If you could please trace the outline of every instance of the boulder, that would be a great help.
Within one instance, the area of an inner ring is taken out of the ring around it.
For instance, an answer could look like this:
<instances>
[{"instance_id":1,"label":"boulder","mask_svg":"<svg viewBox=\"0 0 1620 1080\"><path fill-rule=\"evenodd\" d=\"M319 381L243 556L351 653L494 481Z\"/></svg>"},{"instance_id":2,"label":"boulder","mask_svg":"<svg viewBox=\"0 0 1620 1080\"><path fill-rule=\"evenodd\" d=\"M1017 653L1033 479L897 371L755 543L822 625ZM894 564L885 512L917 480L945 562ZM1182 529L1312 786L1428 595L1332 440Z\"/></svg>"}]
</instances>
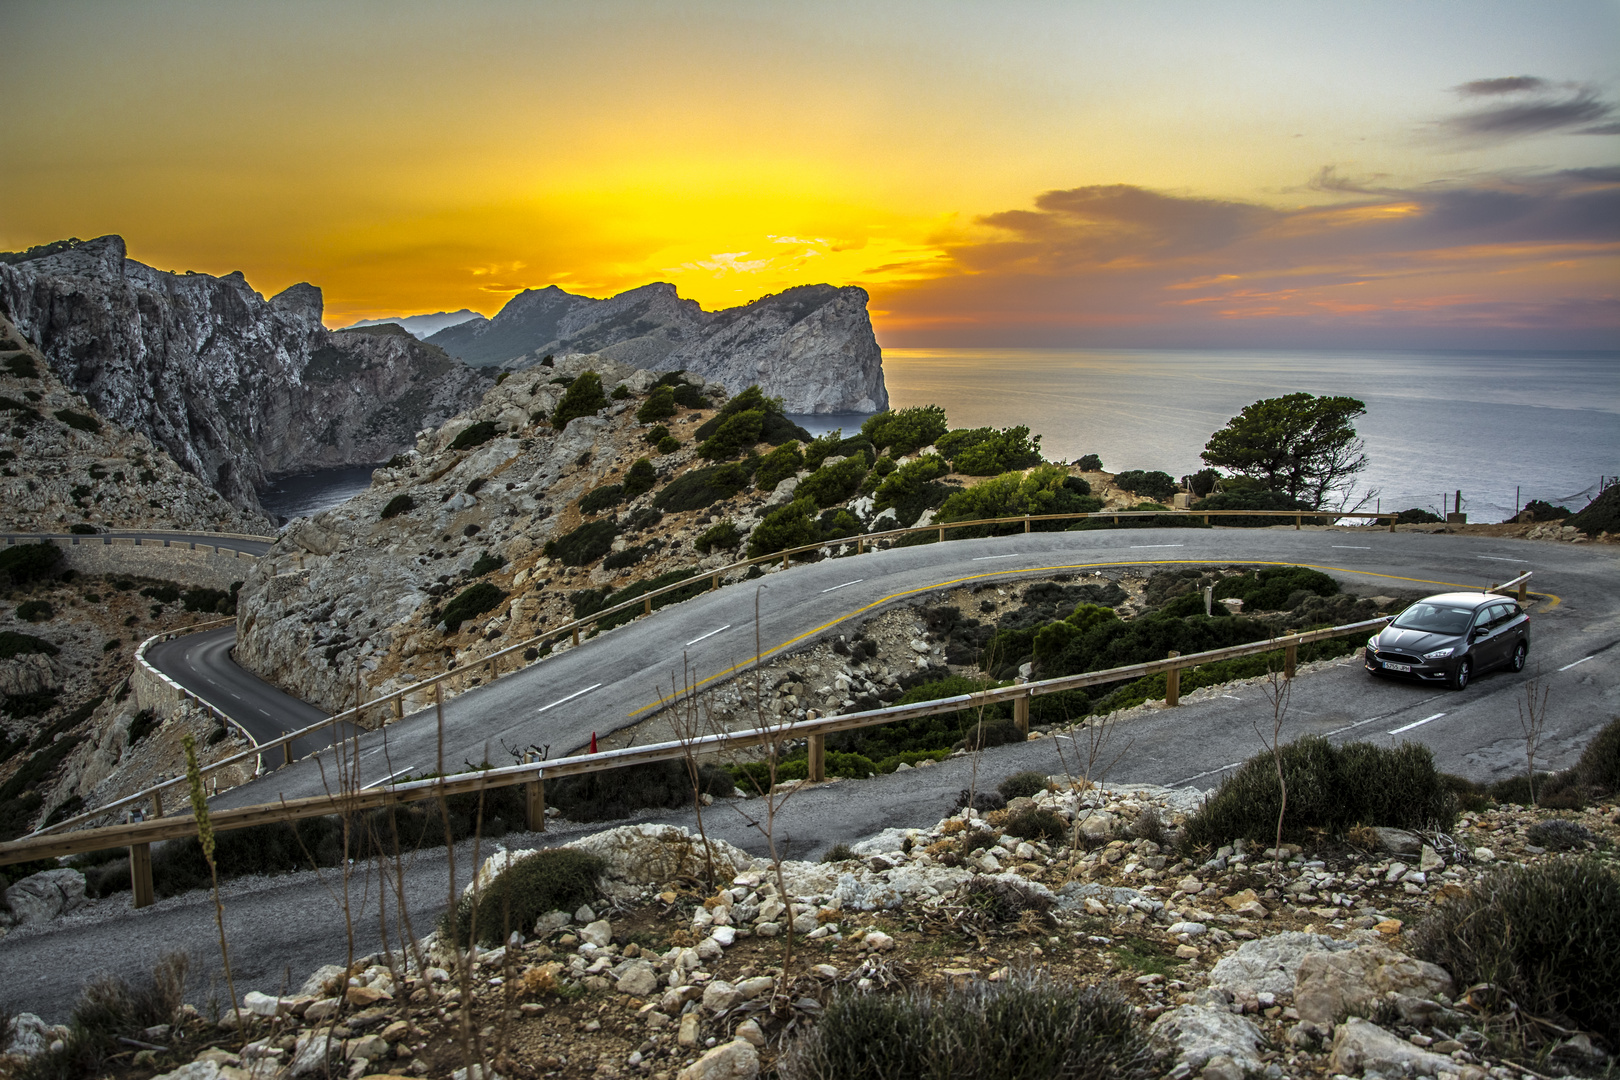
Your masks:
<instances>
[{"instance_id":1,"label":"boulder","mask_svg":"<svg viewBox=\"0 0 1620 1080\"><path fill-rule=\"evenodd\" d=\"M294 1077L326 1074L329 1059L338 1054L342 1045L323 1031L300 1036L296 1042L287 1075Z\"/></svg>"},{"instance_id":2,"label":"boulder","mask_svg":"<svg viewBox=\"0 0 1620 1080\"><path fill-rule=\"evenodd\" d=\"M634 960L620 973L616 988L622 993L645 999L655 993L659 985L658 977L652 965L645 960Z\"/></svg>"},{"instance_id":3,"label":"boulder","mask_svg":"<svg viewBox=\"0 0 1620 1080\"><path fill-rule=\"evenodd\" d=\"M85 904L85 876L76 869L63 868L37 873L16 882L0 895L0 926L16 926L44 922L77 909Z\"/></svg>"},{"instance_id":4,"label":"boulder","mask_svg":"<svg viewBox=\"0 0 1620 1080\"><path fill-rule=\"evenodd\" d=\"M702 839L684 828L659 824L643 824L619 827L575 841L570 846L598 856L606 863L605 873L608 877L631 884L660 884L684 876L701 876L705 868ZM711 838L707 843L719 873L736 873L746 869L752 862L752 856L725 841Z\"/></svg>"},{"instance_id":5,"label":"boulder","mask_svg":"<svg viewBox=\"0 0 1620 1080\"><path fill-rule=\"evenodd\" d=\"M1220 1007L1208 1005L1184 1005L1165 1013L1154 1022L1150 1030L1150 1042L1161 1052L1174 1058L1178 1070L1184 1065L1187 1072L1198 1072L1217 1057L1237 1066L1240 1074L1260 1071L1259 1048L1263 1038L1259 1029L1249 1020Z\"/></svg>"},{"instance_id":6,"label":"boulder","mask_svg":"<svg viewBox=\"0 0 1620 1080\"><path fill-rule=\"evenodd\" d=\"M6 1055L26 1058L44 1053L57 1036L51 1027L35 1014L24 1012L13 1017L6 1026L4 1039L0 1041Z\"/></svg>"},{"instance_id":7,"label":"boulder","mask_svg":"<svg viewBox=\"0 0 1620 1080\"><path fill-rule=\"evenodd\" d=\"M1322 935L1291 931L1243 943L1238 950L1217 963L1210 973L1210 987L1229 990L1236 996L1246 999L1264 993L1285 998L1293 993L1299 967L1305 956L1312 952L1348 950L1356 947L1356 943L1341 941Z\"/></svg>"},{"instance_id":8,"label":"boulder","mask_svg":"<svg viewBox=\"0 0 1620 1080\"><path fill-rule=\"evenodd\" d=\"M753 1044L745 1039L739 1038L729 1043L718 1046L708 1051L678 1074L677 1080L753 1080L759 1075L760 1065L758 1052Z\"/></svg>"},{"instance_id":9,"label":"boulder","mask_svg":"<svg viewBox=\"0 0 1620 1080\"><path fill-rule=\"evenodd\" d=\"M1327 1027L1351 1014L1363 1014L1388 993L1431 999L1443 995L1449 998L1456 988L1446 970L1375 943L1341 952L1311 952L1303 957L1297 969L1294 1002L1301 1020Z\"/></svg>"},{"instance_id":10,"label":"boulder","mask_svg":"<svg viewBox=\"0 0 1620 1080\"><path fill-rule=\"evenodd\" d=\"M1442 1068L1454 1073L1458 1066L1449 1057L1421 1049L1362 1018L1351 1018L1336 1028L1329 1064L1334 1071L1349 1074L1358 1074L1364 1071L1401 1075L1437 1075Z\"/></svg>"},{"instance_id":11,"label":"boulder","mask_svg":"<svg viewBox=\"0 0 1620 1080\"><path fill-rule=\"evenodd\" d=\"M1424 845L1421 837L1410 831L1396 828L1379 826L1372 829L1377 836L1377 846L1379 850L1390 854L1405 855L1419 855Z\"/></svg>"}]
</instances>

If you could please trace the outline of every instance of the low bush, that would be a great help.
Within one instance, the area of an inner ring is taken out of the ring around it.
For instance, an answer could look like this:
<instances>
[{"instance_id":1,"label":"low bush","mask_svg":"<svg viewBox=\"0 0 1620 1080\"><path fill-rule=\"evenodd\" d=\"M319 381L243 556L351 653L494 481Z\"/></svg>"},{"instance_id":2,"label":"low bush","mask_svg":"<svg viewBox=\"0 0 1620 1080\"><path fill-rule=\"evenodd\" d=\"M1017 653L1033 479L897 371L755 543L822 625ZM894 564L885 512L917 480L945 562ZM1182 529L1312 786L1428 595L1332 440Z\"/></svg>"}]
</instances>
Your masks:
<instances>
[{"instance_id":1,"label":"low bush","mask_svg":"<svg viewBox=\"0 0 1620 1080\"><path fill-rule=\"evenodd\" d=\"M585 371L569 383L568 387L553 414L551 420L553 427L561 431L572 419L593 415L607 405L608 401L603 391L600 375L592 371Z\"/></svg>"},{"instance_id":2,"label":"low bush","mask_svg":"<svg viewBox=\"0 0 1620 1080\"><path fill-rule=\"evenodd\" d=\"M60 692L53 690L39 690L23 693L8 695L3 699L3 711L16 718L24 718L43 715L55 706Z\"/></svg>"},{"instance_id":3,"label":"low bush","mask_svg":"<svg viewBox=\"0 0 1620 1080\"><path fill-rule=\"evenodd\" d=\"M455 451L469 449L486 443L492 439L496 432L496 424L492 421L481 421L471 425L460 432L450 444L448 448Z\"/></svg>"},{"instance_id":4,"label":"low bush","mask_svg":"<svg viewBox=\"0 0 1620 1080\"><path fill-rule=\"evenodd\" d=\"M503 557L486 551L474 562L470 570L471 577L479 577L495 571L506 565L507 560Z\"/></svg>"},{"instance_id":5,"label":"low bush","mask_svg":"<svg viewBox=\"0 0 1620 1080\"><path fill-rule=\"evenodd\" d=\"M789 549L817 543L822 539L815 500L808 498L798 498L769 512L749 535L748 556L754 558Z\"/></svg>"},{"instance_id":6,"label":"low bush","mask_svg":"<svg viewBox=\"0 0 1620 1080\"><path fill-rule=\"evenodd\" d=\"M463 947L471 936L483 947L494 947L504 942L512 929L529 933L537 919L553 910L570 911L597 898L597 885L606 864L596 855L566 847L543 850L514 861L480 895L463 897L452 916L443 917L441 929Z\"/></svg>"},{"instance_id":7,"label":"low bush","mask_svg":"<svg viewBox=\"0 0 1620 1080\"><path fill-rule=\"evenodd\" d=\"M1613 483L1606 488L1587 507L1565 520L1563 524L1576 528L1591 537L1601 532L1620 533L1620 483Z\"/></svg>"},{"instance_id":8,"label":"low bush","mask_svg":"<svg viewBox=\"0 0 1620 1080\"><path fill-rule=\"evenodd\" d=\"M1167 473L1160 471L1129 470L1116 475L1113 481L1116 487L1141 497L1163 501L1171 498L1178 490L1174 479Z\"/></svg>"},{"instance_id":9,"label":"low bush","mask_svg":"<svg viewBox=\"0 0 1620 1080\"><path fill-rule=\"evenodd\" d=\"M1214 494L1193 504L1192 511L1215 510L1255 510L1278 511L1309 510L1309 506L1283 493L1264 489L1251 491L1226 491ZM1226 527L1250 527L1263 528L1292 523L1288 518L1232 515L1213 518L1211 523ZM1324 524L1332 519L1319 519Z\"/></svg>"},{"instance_id":10,"label":"low bush","mask_svg":"<svg viewBox=\"0 0 1620 1080\"><path fill-rule=\"evenodd\" d=\"M92 525L82 522L72 524L69 528L69 532L74 535L97 535L97 529Z\"/></svg>"},{"instance_id":11,"label":"low bush","mask_svg":"<svg viewBox=\"0 0 1620 1080\"><path fill-rule=\"evenodd\" d=\"M390 519L413 510L416 504L412 496L408 494L400 494L395 496L385 505L380 514L380 518L384 520Z\"/></svg>"},{"instance_id":12,"label":"low bush","mask_svg":"<svg viewBox=\"0 0 1620 1080\"><path fill-rule=\"evenodd\" d=\"M674 391L670 385L654 387L643 404L637 410L635 415L637 422L650 423L672 417L676 411Z\"/></svg>"},{"instance_id":13,"label":"low bush","mask_svg":"<svg viewBox=\"0 0 1620 1080\"><path fill-rule=\"evenodd\" d=\"M805 467L812 470L819 469L828 457L852 457L858 455L864 457L869 467L875 462L878 454L870 439L863 435L844 438L840 429L836 429L824 435L811 440L806 432L802 441L807 443L804 451Z\"/></svg>"},{"instance_id":14,"label":"low bush","mask_svg":"<svg viewBox=\"0 0 1620 1080\"><path fill-rule=\"evenodd\" d=\"M1284 836L1299 837L1316 828L1341 836L1354 825L1385 826L1409 829L1449 828L1455 816L1455 799L1435 765L1429 748L1408 742L1389 749L1365 742L1336 746L1322 737L1308 736L1281 747L1281 765L1288 789ZM1280 798L1275 762L1270 752L1251 757L1186 823L1186 839L1195 846L1215 846L1237 838L1264 840L1275 836Z\"/></svg>"},{"instance_id":15,"label":"low bush","mask_svg":"<svg viewBox=\"0 0 1620 1080\"><path fill-rule=\"evenodd\" d=\"M559 560L566 566L584 566L594 562L609 552L618 532L617 524L612 517L586 523L563 536L547 542L542 551L546 557Z\"/></svg>"},{"instance_id":16,"label":"low bush","mask_svg":"<svg viewBox=\"0 0 1620 1080\"><path fill-rule=\"evenodd\" d=\"M1325 573L1302 566L1265 567L1257 572L1234 575L1223 578L1214 587L1213 599L1237 598L1243 600L1245 610L1275 611L1292 609L1303 598L1302 594L1328 597L1340 592L1337 581Z\"/></svg>"},{"instance_id":17,"label":"low bush","mask_svg":"<svg viewBox=\"0 0 1620 1080\"><path fill-rule=\"evenodd\" d=\"M929 405L879 413L865 420L861 428L861 434L867 436L876 448L889 451L892 457L905 456L933 443L948 430L945 411L941 407Z\"/></svg>"},{"instance_id":18,"label":"low bush","mask_svg":"<svg viewBox=\"0 0 1620 1080\"><path fill-rule=\"evenodd\" d=\"M610 570L620 569L637 564L647 557L655 549L649 545L634 545L609 554L602 560L602 568Z\"/></svg>"},{"instance_id":19,"label":"low bush","mask_svg":"<svg viewBox=\"0 0 1620 1080\"><path fill-rule=\"evenodd\" d=\"M718 549L726 551L734 550L742 543L742 537L735 524L729 521L723 521L710 527L694 541L694 547L701 553L707 555Z\"/></svg>"},{"instance_id":20,"label":"low bush","mask_svg":"<svg viewBox=\"0 0 1620 1080\"><path fill-rule=\"evenodd\" d=\"M690 581L690 584L652 598L652 607L656 610L673 603L678 603L708 590L708 578L699 576L694 569L676 569L647 580L636 582L616 592L609 587L582 590L571 594L572 608L575 618L581 618L683 581ZM604 618L595 624L597 633L631 621L641 613L641 607L634 607Z\"/></svg>"},{"instance_id":21,"label":"low bush","mask_svg":"<svg viewBox=\"0 0 1620 1080\"><path fill-rule=\"evenodd\" d=\"M996 1080L1145 1080L1159 1071L1133 1006L1111 987L1081 987L1033 974L1018 974L1001 982L974 981L966 988L937 993L916 989L897 994L843 991L831 999L819 1023L786 1045L776 1067L783 1080L945 1080L952 1077L981 1077Z\"/></svg>"},{"instance_id":22,"label":"low bush","mask_svg":"<svg viewBox=\"0 0 1620 1080\"><path fill-rule=\"evenodd\" d=\"M1074 466L1082 471L1103 471L1103 466L1099 455L1093 454L1088 454L1080 457L1074 462Z\"/></svg>"},{"instance_id":23,"label":"low bush","mask_svg":"<svg viewBox=\"0 0 1620 1080\"><path fill-rule=\"evenodd\" d=\"M100 422L93 416L71 410L56 410L53 415L60 421L69 427L78 430L94 433L100 432Z\"/></svg>"},{"instance_id":24,"label":"low bush","mask_svg":"<svg viewBox=\"0 0 1620 1080\"><path fill-rule=\"evenodd\" d=\"M781 444L763 457L755 474L755 483L757 488L762 491L771 491L783 480L796 474L804 466L804 456L796 440Z\"/></svg>"},{"instance_id":25,"label":"low bush","mask_svg":"<svg viewBox=\"0 0 1620 1080\"><path fill-rule=\"evenodd\" d=\"M1064 818L1051 810L1036 808L1028 808L1011 815L1002 826L1004 833L1030 840L1041 840L1049 842L1061 841L1067 836L1068 826Z\"/></svg>"},{"instance_id":26,"label":"low bush","mask_svg":"<svg viewBox=\"0 0 1620 1080\"><path fill-rule=\"evenodd\" d=\"M823 855L819 862L825 864L838 863L858 858L847 843L839 843L830 847Z\"/></svg>"},{"instance_id":27,"label":"low bush","mask_svg":"<svg viewBox=\"0 0 1620 1080\"><path fill-rule=\"evenodd\" d=\"M457 633L462 623L493 608L506 598L507 594L490 582L477 582L463 590L441 612L440 619L445 625L447 634Z\"/></svg>"},{"instance_id":28,"label":"low bush","mask_svg":"<svg viewBox=\"0 0 1620 1080\"><path fill-rule=\"evenodd\" d=\"M21 379L39 379L39 369L33 358L25 353L19 353L6 359L5 364L8 371L15 377Z\"/></svg>"},{"instance_id":29,"label":"low bush","mask_svg":"<svg viewBox=\"0 0 1620 1080\"><path fill-rule=\"evenodd\" d=\"M653 497L653 505L666 512L677 512L701 509L721 500L735 496L748 482L747 472L737 463L692 470L670 482Z\"/></svg>"},{"instance_id":30,"label":"low bush","mask_svg":"<svg viewBox=\"0 0 1620 1080\"><path fill-rule=\"evenodd\" d=\"M127 730L127 745L134 746L158 728L162 722L153 709L148 708L137 712L132 718Z\"/></svg>"},{"instance_id":31,"label":"low bush","mask_svg":"<svg viewBox=\"0 0 1620 1080\"><path fill-rule=\"evenodd\" d=\"M1048 779L1042 772L1027 770L1012 775L1004 779L997 785L997 789L1003 797L1009 801L1021 797L1030 798L1048 789Z\"/></svg>"},{"instance_id":32,"label":"low bush","mask_svg":"<svg viewBox=\"0 0 1620 1080\"><path fill-rule=\"evenodd\" d=\"M951 489L938 481L949 473L949 467L944 458L936 454L929 454L917 458L893 470L878 483L873 492L876 510L894 509L900 527L911 527L927 509L938 509L951 494Z\"/></svg>"},{"instance_id":33,"label":"low bush","mask_svg":"<svg viewBox=\"0 0 1620 1080\"><path fill-rule=\"evenodd\" d=\"M1572 512L1563 506L1552 504L1544 500L1534 499L1526 503L1517 520L1534 522L1541 521L1561 520L1570 517Z\"/></svg>"},{"instance_id":34,"label":"low bush","mask_svg":"<svg viewBox=\"0 0 1620 1080\"><path fill-rule=\"evenodd\" d=\"M50 604L44 600L32 599L18 605L15 611L15 616L23 621L32 622L42 622L51 619L54 615L54 610Z\"/></svg>"},{"instance_id":35,"label":"low bush","mask_svg":"<svg viewBox=\"0 0 1620 1080\"><path fill-rule=\"evenodd\" d=\"M666 435L657 441L655 448L660 455L666 455L674 453L679 450L682 444L679 440L672 436Z\"/></svg>"},{"instance_id":36,"label":"low bush","mask_svg":"<svg viewBox=\"0 0 1620 1080\"><path fill-rule=\"evenodd\" d=\"M38 653L53 657L59 653L59 648L50 642L32 635L11 631L0 631L0 660L9 660L18 656Z\"/></svg>"},{"instance_id":37,"label":"low bush","mask_svg":"<svg viewBox=\"0 0 1620 1080\"><path fill-rule=\"evenodd\" d=\"M1553 818L1535 822L1526 832L1526 838L1530 844L1554 851L1576 851L1598 846L1600 838L1577 822L1567 819Z\"/></svg>"},{"instance_id":38,"label":"low bush","mask_svg":"<svg viewBox=\"0 0 1620 1080\"><path fill-rule=\"evenodd\" d=\"M672 809L692 805L693 788L685 763L681 761L664 761L624 767L603 772L579 774L550 782L547 786L548 803L571 821L591 822L624 818L639 810L650 808ZM706 764L699 766L699 787L703 793L718 797L731 794L734 786L731 774L721 767Z\"/></svg>"},{"instance_id":39,"label":"low bush","mask_svg":"<svg viewBox=\"0 0 1620 1080\"><path fill-rule=\"evenodd\" d=\"M763 410L748 410L725 416L715 430L698 445L698 455L711 461L735 458L760 440L766 414ZM702 438L703 432L700 427L698 434Z\"/></svg>"},{"instance_id":40,"label":"low bush","mask_svg":"<svg viewBox=\"0 0 1620 1080\"><path fill-rule=\"evenodd\" d=\"M951 495L941 506L937 519L942 522L978 520L1029 515L1087 513L1102 508L1101 500L1077 490L1085 481L1071 477L1061 466L1038 466L1029 469L1027 473L1007 472ZM952 535L958 538L1023 532L1024 524L1020 522L999 526L978 526L971 530L954 529ZM1064 529L1068 523L1063 521L1031 522L1033 531L1055 531Z\"/></svg>"},{"instance_id":41,"label":"low bush","mask_svg":"<svg viewBox=\"0 0 1620 1080\"><path fill-rule=\"evenodd\" d=\"M141 590L141 595L161 603L173 603L179 601L182 595L179 586L172 582L160 582Z\"/></svg>"},{"instance_id":42,"label":"low bush","mask_svg":"<svg viewBox=\"0 0 1620 1080\"><path fill-rule=\"evenodd\" d=\"M1604 792L1611 793L1620 792L1620 717L1608 723L1587 746L1574 768L1582 782ZM1 644L0 655L4 655Z\"/></svg>"},{"instance_id":43,"label":"low bush","mask_svg":"<svg viewBox=\"0 0 1620 1080\"><path fill-rule=\"evenodd\" d=\"M868 471L868 464L863 457L850 457L839 463L823 466L804 478L794 490L795 499L810 498L821 508L826 508L846 502L857 493Z\"/></svg>"},{"instance_id":44,"label":"low bush","mask_svg":"<svg viewBox=\"0 0 1620 1080\"><path fill-rule=\"evenodd\" d=\"M1620 1044L1620 924L1620 874L1594 857L1564 858L1501 870L1476 883L1465 895L1447 900L1411 934L1411 952L1445 968L1461 987L1487 984L1500 995L1495 1001L1505 1012L1509 1001L1523 1014L1549 1019L1569 1027L1596 1033L1611 1045Z\"/></svg>"},{"instance_id":45,"label":"low bush","mask_svg":"<svg viewBox=\"0 0 1620 1080\"><path fill-rule=\"evenodd\" d=\"M1040 891L1021 881L1004 877L976 876L959 884L954 896L963 907L997 925L1021 921L1028 914L1045 917L1055 903L1049 892ZM967 833L962 842L962 850L966 853L981 846L988 847L996 840L992 833L982 832L975 836ZM1064 835L1061 826L1058 835Z\"/></svg>"},{"instance_id":46,"label":"low bush","mask_svg":"<svg viewBox=\"0 0 1620 1080\"><path fill-rule=\"evenodd\" d=\"M633 499L651 490L656 485L658 478L657 472L647 458L639 458L634 461L626 472L623 483L624 495L626 499Z\"/></svg>"},{"instance_id":47,"label":"low bush","mask_svg":"<svg viewBox=\"0 0 1620 1080\"><path fill-rule=\"evenodd\" d=\"M593 489L579 500L579 509L582 514L597 514L624 501L626 497L623 484L608 484Z\"/></svg>"},{"instance_id":48,"label":"low bush","mask_svg":"<svg viewBox=\"0 0 1620 1080\"><path fill-rule=\"evenodd\" d=\"M105 1075L113 1060L129 1052L120 1039L143 1039L148 1027L171 1024L185 997L188 959L184 951L166 954L156 965L148 982L136 987L117 975L105 974L95 976L82 989L68 1021L68 1034L59 1047L20 1061L15 1072L7 1074L19 1080L54 1080Z\"/></svg>"},{"instance_id":49,"label":"low bush","mask_svg":"<svg viewBox=\"0 0 1620 1080\"><path fill-rule=\"evenodd\" d=\"M670 436L669 429L664 425L660 424L655 426L643 435L643 441L651 445L657 445L661 440Z\"/></svg>"},{"instance_id":50,"label":"low bush","mask_svg":"<svg viewBox=\"0 0 1620 1080\"><path fill-rule=\"evenodd\" d=\"M56 576L65 558L63 550L48 542L42 542L35 544L21 544L0 548L0 580L7 581L11 584L23 584L44 580Z\"/></svg>"},{"instance_id":51,"label":"low bush","mask_svg":"<svg viewBox=\"0 0 1620 1080\"><path fill-rule=\"evenodd\" d=\"M1416 506L1399 512L1396 517L1397 524L1435 524L1442 523L1444 519L1428 510ZM1229 521L1222 524L1230 524ZM1242 507L1248 509L1253 507Z\"/></svg>"}]
</instances>

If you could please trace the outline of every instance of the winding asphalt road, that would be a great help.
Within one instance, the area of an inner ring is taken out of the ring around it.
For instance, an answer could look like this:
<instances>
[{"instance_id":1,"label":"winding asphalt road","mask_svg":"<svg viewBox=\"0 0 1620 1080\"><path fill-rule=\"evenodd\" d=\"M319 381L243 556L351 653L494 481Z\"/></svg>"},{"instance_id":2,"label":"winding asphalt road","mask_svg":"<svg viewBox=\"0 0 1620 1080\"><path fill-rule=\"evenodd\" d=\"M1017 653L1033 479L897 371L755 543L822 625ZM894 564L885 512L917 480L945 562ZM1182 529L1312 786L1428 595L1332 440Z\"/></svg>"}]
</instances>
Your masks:
<instances>
[{"instance_id":1,"label":"winding asphalt road","mask_svg":"<svg viewBox=\"0 0 1620 1080\"><path fill-rule=\"evenodd\" d=\"M1285 738L1319 733L1338 740L1418 741L1432 748L1440 768L1486 781L1524 767L1518 705L1531 678L1548 689L1551 718L1538 768L1568 766L1594 731L1620 712L1620 563L1613 547L1357 529L1149 530L1035 534L898 549L813 564L709 593L608 633L454 699L446 707L445 762L504 760L502 746L551 745L553 757L645 716L686 659L703 678L720 679L753 659L756 631L767 655L844 631L890 603L931 603L938 592L958 584L1020 580L1120 566L1288 562L1316 566L1366 596L1395 589L1435 592L1505 580L1526 569L1534 570L1533 649L1525 672L1484 674L1462 692L1370 679L1355 661L1306 671L1295 682ZM54 1018L64 1015L80 982L96 969L138 974L173 947L192 951L196 971L218 974L217 953L210 950L213 907L199 895L177 897L131 912L126 894L101 902L99 911L0 939L0 960L14 976L13 1003ZM1269 711L1256 687L1221 689L1177 709L1140 710L1116 730L1111 778L1134 782L1213 787L1222 772L1261 749L1252 719ZM288 967L295 985L310 969L343 955L347 942L327 878L305 873L233 885L225 907L240 991L278 988ZM793 796L779 819L777 840L800 859L890 826L923 826L939 820L969 780L970 760L957 759L932 768L824 785ZM438 751L436 726L429 710L361 739L361 783L434 767ZM407 906L417 935L430 926L447 897L447 855L432 850L416 854L406 875ZM978 765L980 785L1026 767L1058 774L1073 744L1050 738L989 751ZM218 805L243 805L317 793L324 787L314 761L303 761L219 796ZM758 800L719 803L704 815L710 832L759 853L766 841L744 816ZM378 947L377 885L371 881L355 918L360 952ZM507 846L537 846L567 839L568 831L505 837ZM274 712L274 698L244 695L252 705ZM645 818L687 823L690 813L666 813ZM192 662L213 665L221 654L203 651ZM458 869L472 858L463 844Z\"/></svg>"}]
</instances>

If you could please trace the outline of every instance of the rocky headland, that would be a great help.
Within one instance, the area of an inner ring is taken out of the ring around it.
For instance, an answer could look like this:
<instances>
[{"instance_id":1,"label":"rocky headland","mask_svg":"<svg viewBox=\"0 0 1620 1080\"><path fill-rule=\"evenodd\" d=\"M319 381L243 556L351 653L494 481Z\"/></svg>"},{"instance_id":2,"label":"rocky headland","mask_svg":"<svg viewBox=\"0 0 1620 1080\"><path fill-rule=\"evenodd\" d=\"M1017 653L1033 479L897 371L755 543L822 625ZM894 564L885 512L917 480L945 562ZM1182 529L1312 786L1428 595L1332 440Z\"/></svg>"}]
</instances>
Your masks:
<instances>
[{"instance_id":1,"label":"rocky headland","mask_svg":"<svg viewBox=\"0 0 1620 1080\"><path fill-rule=\"evenodd\" d=\"M490 379L395 326L331 332L323 327L321 290L299 283L266 300L238 272L222 276L161 271L127 258L122 238L107 236L85 242L65 241L0 259L0 311L71 392L81 394L100 415L145 436L241 510L258 512L257 491L270 475L384 460L478 399Z\"/></svg>"},{"instance_id":2,"label":"rocky headland","mask_svg":"<svg viewBox=\"0 0 1620 1080\"><path fill-rule=\"evenodd\" d=\"M471 364L499 364L511 369L527 368L549 354L598 353L631 366L662 372L685 369L736 394L757 383L767 395L782 398L787 412L805 414L879 411L889 406L878 347L867 310L867 293L856 286L804 285L733 308L707 313L693 301L679 298L673 285L660 281L602 300L570 294L556 287L520 292L492 319L469 320L436 333L427 340Z\"/></svg>"}]
</instances>

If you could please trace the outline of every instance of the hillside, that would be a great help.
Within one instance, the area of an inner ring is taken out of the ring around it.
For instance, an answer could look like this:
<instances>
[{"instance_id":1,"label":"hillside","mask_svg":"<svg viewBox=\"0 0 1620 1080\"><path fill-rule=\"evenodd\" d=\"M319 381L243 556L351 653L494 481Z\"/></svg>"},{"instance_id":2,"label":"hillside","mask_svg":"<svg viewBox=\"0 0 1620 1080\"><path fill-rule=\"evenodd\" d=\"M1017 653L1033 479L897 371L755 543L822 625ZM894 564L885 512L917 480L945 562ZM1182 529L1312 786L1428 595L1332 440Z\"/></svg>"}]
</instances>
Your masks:
<instances>
[{"instance_id":1,"label":"hillside","mask_svg":"<svg viewBox=\"0 0 1620 1080\"><path fill-rule=\"evenodd\" d=\"M686 369L735 393L757 383L768 396L781 397L789 413L874 412L888 407L879 350L866 309L867 295L859 287L801 286L739 306L710 313L679 297L671 284L654 283L602 300L570 294L554 286L518 294L492 319L465 322L434 334L429 340L471 364L526 368L549 354L598 353L620 362L660 372Z\"/></svg>"}]
</instances>

